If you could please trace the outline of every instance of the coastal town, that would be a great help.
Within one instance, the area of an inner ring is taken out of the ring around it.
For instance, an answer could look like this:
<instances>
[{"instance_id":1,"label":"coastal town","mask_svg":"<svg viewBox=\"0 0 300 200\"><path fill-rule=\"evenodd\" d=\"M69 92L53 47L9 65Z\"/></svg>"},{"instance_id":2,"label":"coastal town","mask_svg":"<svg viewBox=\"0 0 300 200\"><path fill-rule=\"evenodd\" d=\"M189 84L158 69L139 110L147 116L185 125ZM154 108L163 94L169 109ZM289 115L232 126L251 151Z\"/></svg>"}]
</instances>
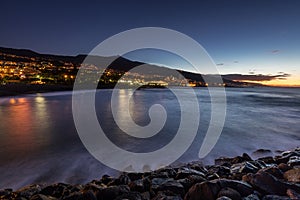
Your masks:
<instances>
[{"instance_id":1,"label":"coastal town","mask_svg":"<svg viewBox=\"0 0 300 200\"><path fill-rule=\"evenodd\" d=\"M118 82L125 86L139 86L148 85L165 87L166 86L195 87L206 87L208 85L199 74L183 71L177 71L185 77L185 79L177 76L172 72L176 71L164 67L152 66L152 68L159 69L160 73L154 73L154 72L143 74L129 71L134 67L143 64L138 62L131 61L124 58L120 57L110 66L106 68L102 68L91 63L84 62L86 55L70 56L62 56L39 54L29 50L23 50L4 48L0 48L0 85L15 84L46 85L72 85L74 82L79 69L83 66L86 73L101 77L98 81L101 87L113 87ZM223 79L224 83L209 83L213 86L251 86L251 84L226 80ZM161 73L162 69L165 73Z\"/></svg>"}]
</instances>

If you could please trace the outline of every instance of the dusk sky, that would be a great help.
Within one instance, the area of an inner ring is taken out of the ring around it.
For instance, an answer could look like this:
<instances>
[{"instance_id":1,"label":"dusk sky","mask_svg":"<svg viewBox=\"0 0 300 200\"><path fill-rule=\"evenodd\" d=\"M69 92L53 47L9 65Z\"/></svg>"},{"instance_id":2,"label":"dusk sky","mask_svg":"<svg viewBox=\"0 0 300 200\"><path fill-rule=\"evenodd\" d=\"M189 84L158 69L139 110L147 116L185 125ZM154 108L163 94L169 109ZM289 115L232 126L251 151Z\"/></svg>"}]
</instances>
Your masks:
<instances>
[{"instance_id":1,"label":"dusk sky","mask_svg":"<svg viewBox=\"0 0 300 200\"><path fill-rule=\"evenodd\" d=\"M12 1L1 2L0 22L1 26L0 39L0 46L6 47L30 49L40 53L60 54L67 55L87 54L102 41L115 34L133 28L154 26L168 28L184 33L199 42L211 56L217 65L219 71L223 74L243 74L246 79L254 79L253 75L263 74L262 79L266 76L270 79L269 84L282 85L300 85L300 1L294 0L285 0L238 1L234 0L212 1L192 1L188 2L178 1L128 1L87 1L80 3L76 1L18 1ZM132 59L144 61L150 61L155 58L148 59L144 56L139 57L133 54Z\"/></svg>"}]
</instances>

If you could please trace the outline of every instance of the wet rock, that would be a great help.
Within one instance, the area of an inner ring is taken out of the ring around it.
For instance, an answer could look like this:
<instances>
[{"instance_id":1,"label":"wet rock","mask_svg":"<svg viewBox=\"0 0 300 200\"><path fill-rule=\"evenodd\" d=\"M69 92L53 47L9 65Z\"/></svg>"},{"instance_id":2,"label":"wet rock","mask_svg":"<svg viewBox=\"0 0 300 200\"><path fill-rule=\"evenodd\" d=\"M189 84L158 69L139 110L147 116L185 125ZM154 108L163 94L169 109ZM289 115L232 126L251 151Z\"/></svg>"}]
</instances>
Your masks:
<instances>
[{"instance_id":1,"label":"wet rock","mask_svg":"<svg viewBox=\"0 0 300 200\"><path fill-rule=\"evenodd\" d=\"M164 168L157 170L158 175L159 174L163 174L166 178L175 178L177 174L176 170L172 168L168 167L169 168ZM157 178L159 178L158 176ZM162 178L161 176L160 178Z\"/></svg>"},{"instance_id":2,"label":"wet rock","mask_svg":"<svg viewBox=\"0 0 300 200\"><path fill-rule=\"evenodd\" d=\"M135 173L131 172L133 173L127 173L127 175L130 179L132 181L139 180L137 179L142 179L143 177L143 173Z\"/></svg>"},{"instance_id":3,"label":"wet rock","mask_svg":"<svg viewBox=\"0 0 300 200\"><path fill-rule=\"evenodd\" d=\"M0 197L3 196L8 195L14 190L10 189L2 189L4 190L0 190Z\"/></svg>"},{"instance_id":4,"label":"wet rock","mask_svg":"<svg viewBox=\"0 0 300 200\"><path fill-rule=\"evenodd\" d=\"M103 175L100 181L102 183L106 185L115 180L115 178L108 175Z\"/></svg>"},{"instance_id":5,"label":"wet rock","mask_svg":"<svg viewBox=\"0 0 300 200\"><path fill-rule=\"evenodd\" d=\"M185 191L183 185L176 181L169 181L167 182L166 182L159 186L158 189L160 191L169 191L173 193L174 194L175 194L179 195L183 197L185 193Z\"/></svg>"},{"instance_id":6,"label":"wet rock","mask_svg":"<svg viewBox=\"0 0 300 200\"><path fill-rule=\"evenodd\" d=\"M151 181L151 190L155 191L156 192L160 186L161 185L167 182L175 180L171 178L167 179L161 178L153 178Z\"/></svg>"},{"instance_id":7,"label":"wet rock","mask_svg":"<svg viewBox=\"0 0 300 200\"><path fill-rule=\"evenodd\" d=\"M264 157L257 159L260 161L262 161L267 164L273 164L275 161L273 157L271 156L266 156L268 157Z\"/></svg>"},{"instance_id":8,"label":"wet rock","mask_svg":"<svg viewBox=\"0 0 300 200\"><path fill-rule=\"evenodd\" d=\"M203 173L204 174L208 173L208 171L206 167L205 166L204 167L202 163L192 163L189 167L192 169L196 170Z\"/></svg>"},{"instance_id":9,"label":"wet rock","mask_svg":"<svg viewBox=\"0 0 300 200\"><path fill-rule=\"evenodd\" d=\"M293 167L294 166L300 166L300 157L298 156L294 156L290 157L290 158L287 164L288 164L288 165Z\"/></svg>"},{"instance_id":10,"label":"wet rock","mask_svg":"<svg viewBox=\"0 0 300 200\"><path fill-rule=\"evenodd\" d=\"M251 194L246 197L242 198L242 200L260 200L259 196L256 194Z\"/></svg>"},{"instance_id":11,"label":"wet rock","mask_svg":"<svg viewBox=\"0 0 300 200\"><path fill-rule=\"evenodd\" d=\"M229 167L223 166L213 166L208 169L208 174L210 175L214 175L218 177L227 178L231 173L231 171Z\"/></svg>"},{"instance_id":12,"label":"wet rock","mask_svg":"<svg viewBox=\"0 0 300 200\"><path fill-rule=\"evenodd\" d=\"M93 191L95 193L103 189L104 188L106 187L103 185L97 185L93 183L90 183L88 184L83 187L81 188L83 189L77 188L79 187L74 187L73 190L70 191L70 193L82 190L83 191Z\"/></svg>"},{"instance_id":13,"label":"wet rock","mask_svg":"<svg viewBox=\"0 0 300 200\"><path fill-rule=\"evenodd\" d=\"M268 173L272 175L278 179L283 179L283 174L281 170L276 167L267 167L269 168L262 169L259 171L263 171Z\"/></svg>"},{"instance_id":14,"label":"wet rock","mask_svg":"<svg viewBox=\"0 0 300 200\"><path fill-rule=\"evenodd\" d=\"M241 200L241 196L240 193L235 190L231 188L230 188L227 187L223 188L219 191L218 196L219 197L224 197L224 196L229 198L233 200Z\"/></svg>"},{"instance_id":15,"label":"wet rock","mask_svg":"<svg viewBox=\"0 0 300 200\"><path fill-rule=\"evenodd\" d=\"M131 181L129 177L125 174L123 174L119 176L119 178L111 180L111 181L107 183L108 186L119 185L125 185L129 184L130 180Z\"/></svg>"},{"instance_id":16,"label":"wet rock","mask_svg":"<svg viewBox=\"0 0 300 200\"><path fill-rule=\"evenodd\" d=\"M191 175L186 178L189 179L192 183L193 184L200 183L206 181L206 179L204 177L196 175Z\"/></svg>"},{"instance_id":17,"label":"wet rock","mask_svg":"<svg viewBox=\"0 0 300 200\"><path fill-rule=\"evenodd\" d=\"M231 170L232 173L255 173L261 168L259 168L253 164L249 162L242 162L244 163L240 163L232 165Z\"/></svg>"},{"instance_id":18,"label":"wet rock","mask_svg":"<svg viewBox=\"0 0 300 200\"><path fill-rule=\"evenodd\" d=\"M50 196L58 198L64 196L66 196L70 194L70 191L75 191L77 190L74 186L67 184L62 183L58 183L58 184L51 185L44 188L40 191L40 194L47 195L45 196Z\"/></svg>"},{"instance_id":19,"label":"wet rock","mask_svg":"<svg viewBox=\"0 0 300 200\"><path fill-rule=\"evenodd\" d=\"M262 200L291 200L289 197L285 196L271 195L267 195L263 197Z\"/></svg>"},{"instance_id":20,"label":"wet rock","mask_svg":"<svg viewBox=\"0 0 300 200\"><path fill-rule=\"evenodd\" d=\"M205 174L199 171L193 169L185 168L181 168L183 169L179 169L179 171L178 171L175 179L181 179L186 178L191 175L196 175L200 176L205 177Z\"/></svg>"},{"instance_id":21,"label":"wet rock","mask_svg":"<svg viewBox=\"0 0 300 200\"><path fill-rule=\"evenodd\" d=\"M27 186L20 189L15 192L17 193L22 197L29 198L34 195L39 193L42 189L42 187L41 186L36 184L32 184L32 185Z\"/></svg>"},{"instance_id":22,"label":"wet rock","mask_svg":"<svg viewBox=\"0 0 300 200\"><path fill-rule=\"evenodd\" d=\"M56 198L47 196L40 194L35 194L37 195L33 195L29 200L56 200Z\"/></svg>"},{"instance_id":23,"label":"wet rock","mask_svg":"<svg viewBox=\"0 0 300 200\"><path fill-rule=\"evenodd\" d=\"M144 192L145 190L144 183L142 179L138 179L140 180L136 180L130 183L129 186L131 191L133 191Z\"/></svg>"},{"instance_id":24,"label":"wet rock","mask_svg":"<svg viewBox=\"0 0 300 200\"><path fill-rule=\"evenodd\" d=\"M220 197L215 200L233 200L231 198L224 196Z\"/></svg>"},{"instance_id":25,"label":"wet rock","mask_svg":"<svg viewBox=\"0 0 300 200\"><path fill-rule=\"evenodd\" d=\"M217 183L206 181L208 182L199 183L192 186L185 196L184 200L215 200L217 197L218 193L221 189L221 185L220 187Z\"/></svg>"},{"instance_id":26,"label":"wet rock","mask_svg":"<svg viewBox=\"0 0 300 200\"><path fill-rule=\"evenodd\" d=\"M221 179L219 180L215 180L221 187L222 188L228 187L233 189L239 192L242 197L247 196L253 193L253 189L251 185L242 181L232 180L225 179Z\"/></svg>"},{"instance_id":27,"label":"wet rock","mask_svg":"<svg viewBox=\"0 0 300 200\"><path fill-rule=\"evenodd\" d=\"M286 180L290 182L300 183L300 167L298 168L299 167L295 168L294 168L285 172L283 176L285 180Z\"/></svg>"},{"instance_id":28,"label":"wet rock","mask_svg":"<svg viewBox=\"0 0 300 200\"><path fill-rule=\"evenodd\" d=\"M169 195L162 193L158 193L160 194L156 194L158 195L156 196L151 200L181 200L183 199L179 196L175 196Z\"/></svg>"},{"instance_id":29,"label":"wet rock","mask_svg":"<svg viewBox=\"0 0 300 200\"><path fill-rule=\"evenodd\" d=\"M284 163L288 163L288 161L289 161L291 157L296 156L300 156L299 153L298 153L294 151L292 152L288 151L288 152L281 153L283 154L280 156L276 156L274 159L276 164Z\"/></svg>"},{"instance_id":30,"label":"wet rock","mask_svg":"<svg viewBox=\"0 0 300 200\"><path fill-rule=\"evenodd\" d=\"M255 153L258 154L269 153L273 152L271 150L267 149L259 149L253 152L254 155Z\"/></svg>"},{"instance_id":31,"label":"wet rock","mask_svg":"<svg viewBox=\"0 0 300 200\"><path fill-rule=\"evenodd\" d=\"M215 165L225 165L230 164L230 165L239 163L247 161L252 161L251 157L247 154L245 152L242 156L238 156L233 158L223 157L216 159L215 160Z\"/></svg>"},{"instance_id":32,"label":"wet rock","mask_svg":"<svg viewBox=\"0 0 300 200\"><path fill-rule=\"evenodd\" d=\"M119 186L112 186L105 188L100 191L99 190L96 194L97 199L100 200L114 199L121 195L126 194L128 193L130 189L129 188L127 185L121 185Z\"/></svg>"},{"instance_id":33,"label":"wet rock","mask_svg":"<svg viewBox=\"0 0 300 200\"><path fill-rule=\"evenodd\" d=\"M292 167L287 165L288 164L282 163L281 162L278 166L278 170L279 169L283 172L287 171L291 169L292 169Z\"/></svg>"},{"instance_id":34,"label":"wet rock","mask_svg":"<svg viewBox=\"0 0 300 200\"><path fill-rule=\"evenodd\" d=\"M142 195L140 193L136 192L128 192L130 193L126 193L120 196L119 196L113 200L143 200Z\"/></svg>"},{"instance_id":35,"label":"wet rock","mask_svg":"<svg viewBox=\"0 0 300 200\"><path fill-rule=\"evenodd\" d=\"M184 188L185 191L188 191L193 184L192 185L191 181L187 178L183 179L180 179L176 181L181 184Z\"/></svg>"},{"instance_id":36,"label":"wet rock","mask_svg":"<svg viewBox=\"0 0 300 200\"><path fill-rule=\"evenodd\" d=\"M145 200L150 200L151 199L151 195L149 191L141 193L142 199Z\"/></svg>"},{"instance_id":37,"label":"wet rock","mask_svg":"<svg viewBox=\"0 0 300 200\"><path fill-rule=\"evenodd\" d=\"M287 191L287 195L292 199L298 199L299 200L300 198L300 194L294 191L295 190L288 189Z\"/></svg>"},{"instance_id":38,"label":"wet rock","mask_svg":"<svg viewBox=\"0 0 300 200\"><path fill-rule=\"evenodd\" d=\"M243 180L245 180L249 182L253 187L264 194L271 194L284 196L285 195L288 188L293 189L297 192L299 189L300 191L300 186L295 185L288 183L283 182L279 180L275 177L268 173L263 171L259 171L258 173L254 174L248 174L247 176L243 177Z\"/></svg>"},{"instance_id":39,"label":"wet rock","mask_svg":"<svg viewBox=\"0 0 300 200\"><path fill-rule=\"evenodd\" d=\"M83 192L75 192L71 193L67 196L61 198L59 199L66 200L97 200L97 199L93 191L87 191Z\"/></svg>"}]
</instances>

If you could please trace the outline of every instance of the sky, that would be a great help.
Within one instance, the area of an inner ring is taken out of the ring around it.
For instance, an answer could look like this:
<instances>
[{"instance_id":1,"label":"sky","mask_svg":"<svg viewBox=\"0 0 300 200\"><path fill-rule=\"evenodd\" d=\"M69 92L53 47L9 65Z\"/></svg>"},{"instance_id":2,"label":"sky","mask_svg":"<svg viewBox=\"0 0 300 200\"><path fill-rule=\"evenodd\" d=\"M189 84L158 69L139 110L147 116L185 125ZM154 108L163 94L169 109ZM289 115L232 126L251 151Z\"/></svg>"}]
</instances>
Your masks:
<instances>
[{"instance_id":1,"label":"sky","mask_svg":"<svg viewBox=\"0 0 300 200\"><path fill-rule=\"evenodd\" d=\"M300 66L299 62L300 48L300 0L226 0L194 1L137 1L58 1L54 0L50 1L18 1L12 0L2 2L0 16L0 46L5 47L30 49L40 53L44 53L68 55L87 54L102 41L120 32L139 27L162 27L172 29L184 33L201 44L212 58L221 74L230 74L240 79L251 81L262 81L267 84L275 85L300 86ZM132 59L169 65L176 64L176 60L166 54L165 56L149 51L128 55ZM177 65L184 69L189 67L181 63Z\"/></svg>"}]
</instances>

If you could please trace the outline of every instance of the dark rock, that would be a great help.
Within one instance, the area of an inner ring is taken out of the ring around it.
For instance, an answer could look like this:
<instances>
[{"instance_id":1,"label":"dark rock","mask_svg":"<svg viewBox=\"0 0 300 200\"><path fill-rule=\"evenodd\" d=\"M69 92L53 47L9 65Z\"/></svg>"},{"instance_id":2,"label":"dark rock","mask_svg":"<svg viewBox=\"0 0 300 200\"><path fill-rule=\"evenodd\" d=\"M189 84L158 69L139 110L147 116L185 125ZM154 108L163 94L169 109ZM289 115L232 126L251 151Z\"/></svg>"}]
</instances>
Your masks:
<instances>
[{"instance_id":1,"label":"dark rock","mask_svg":"<svg viewBox=\"0 0 300 200\"><path fill-rule=\"evenodd\" d=\"M188 191L193 184L192 185L191 181L187 178L183 179L180 179L176 181L181 184L184 188L185 191Z\"/></svg>"},{"instance_id":2,"label":"dark rock","mask_svg":"<svg viewBox=\"0 0 300 200\"><path fill-rule=\"evenodd\" d=\"M131 180L130 179L126 174L123 174L119 176L119 178L111 180L111 181L107 183L107 186L120 185L128 185Z\"/></svg>"},{"instance_id":3,"label":"dark rock","mask_svg":"<svg viewBox=\"0 0 300 200\"><path fill-rule=\"evenodd\" d=\"M253 189L251 185L242 181L232 180L225 179L221 179L219 180L214 180L222 187L220 188L228 187L233 189L239 192L242 197L247 196L253 193Z\"/></svg>"},{"instance_id":4,"label":"dark rock","mask_svg":"<svg viewBox=\"0 0 300 200\"><path fill-rule=\"evenodd\" d=\"M33 195L29 200L56 200L56 198L47 196L40 194L35 194L37 195Z\"/></svg>"},{"instance_id":5,"label":"dark rock","mask_svg":"<svg viewBox=\"0 0 300 200\"><path fill-rule=\"evenodd\" d=\"M216 173L209 175L207 177L208 180L213 180L218 179L221 177Z\"/></svg>"},{"instance_id":6,"label":"dark rock","mask_svg":"<svg viewBox=\"0 0 300 200\"><path fill-rule=\"evenodd\" d=\"M145 191L144 182L142 179L138 179L140 180L136 180L130 183L129 186L131 191L143 192Z\"/></svg>"},{"instance_id":7,"label":"dark rock","mask_svg":"<svg viewBox=\"0 0 300 200\"><path fill-rule=\"evenodd\" d=\"M233 200L231 198L224 196L220 197L215 200Z\"/></svg>"},{"instance_id":8,"label":"dark rock","mask_svg":"<svg viewBox=\"0 0 300 200\"><path fill-rule=\"evenodd\" d=\"M196 184L190 188L190 189L186 194L184 199L187 200L215 200L217 197L218 193L221 189L221 188L218 184L213 182L208 181L206 182Z\"/></svg>"},{"instance_id":9,"label":"dark rock","mask_svg":"<svg viewBox=\"0 0 300 200\"><path fill-rule=\"evenodd\" d=\"M182 168L184 169L179 169L179 171L178 171L175 179L181 179L186 178L191 175L196 175L200 176L205 177L205 174L199 171L192 169L186 168Z\"/></svg>"},{"instance_id":10,"label":"dark rock","mask_svg":"<svg viewBox=\"0 0 300 200\"><path fill-rule=\"evenodd\" d=\"M259 161L262 161L267 164L273 164L275 161L273 157L272 156L268 156L266 157L258 158Z\"/></svg>"},{"instance_id":11,"label":"dark rock","mask_svg":"<svg viewBox=\"0 0 300 200\"><path fill-rule=\"evenodd\" d=\"M158 178L153 178L151 181L151 189L156 192L158 190L159 186L169 181L173 181L175 179L169 178L170 179Z\"/></svg>"},{"instance_id":12,"label":"dark rock","mask_svg":"<svg viewBox=\"0 0 300 200\"><path fill-rule=\"evenodd\" d=\"M26 186L16 191L16 193L17 193L22 197L29 198L34 195L39 193L42 189L43 188L39 185L35 184L27 186Z\"/></svg>"},{"instance_id":13,"label":"dark rock","mask_svg":"<svg viewBox=\"0 0 300 200\"><path fill-rule=\"evenodd\" d=\"M98 185L93 183L90 183L86 185L82 188L82 191L93 191L95 193L103 189L104 188L106 187L102 185ZM79 191L80 189L76 187L74 187L73 190L69 191L72 193L73 192Z\"/></svg>"},{"instance_id":14,"label":"dark rock","mask_svg":"<svg viewBox=\"0 0 300 200\"><path fill-rule=\"evenodd\" d=\"M114 199L121 195L126 194L128 193L130 189L129 188L127 185L121 185L119 186L112 186L105 188L100 191L99 190L96 194L97 199L100 200Z\"/></svg>"},{"instance_id":15,"label":"dark rock","mask_svg":"<svg viewBox=\"0 0 300 200\"><path fill-rule=\"evenodd\" d=\"M48 196L52 196L57 198L63 196L63 194L68 185L63 183L57 183L59 184L50 185L44 188L40 191L40 195L41 194Z\"/></svg>"},{"instance_id":16,"label":"dark rock","mask_svg":"<svg viewBox=\"0 0 300 200\"><path fill-rule=\"evenodd\" d=\"M242 158L246 159L244 160L247 161L252 161L252 159L247 153L243 153L242 156Z\"/></svg>"},{"instance_id":17,"label":"dark rock","mask_svg":"<svg viewBox=\"0 0 300 200\"><path fill-rule=\"evenodd\" d=\"M133 173L127 173L127 175L130 179L132 181L139 180L137 179L142 179L143 177L143 173L135 173L131 172Z\"/></svg>"},{"instance_id":18,"label":"dark rock","mask_svg":"<svg viewBox=\"0 0 300 200\"><path fill-rule=\"evenodd\" d=\"M284 196L285 195L288 188L295 190L296 192L300 191L300 186L294 185L295 184L286 183L281 181L275 177L268 173L263 171L259 171L258 173L254 174L248 174L247 176L243 177L243 180L245 180L249 182L253 187L264 194L271 194Z\"/></svg>"},{"instance_id":19,"label":"dark rock","mask_svg":"<svg viewBox=\"0 0 300 200\"><path fill-rule=\"evenodd\" d=\"M294 168L285 172L283 176L285 180L289 181L290 182L300 183L300 167L298 168Z\"/></svg>"},{"instance_id":20,"label":"dark rock","mask_svg":"<svg viewBox=\"0 0 300 200\"><path fill-rule=\"evenodd\" d=\"M175 196L169 195L162 193L158 193L160 194L156 194L158 195L156 196L151 200L181 200L183 199L179 196Z\"/></svg>"},{"instance_id":21,"label":"dark rock","mask_svg":"<svg viewBox=\"0 0 300 200\"><path fill-rule=\"evenodd\" d=\"M151 199L151 195L149 191L141 193L142 199L145 200L150 200Z\"/></svg>"},{"instance_id":22,"label":"dark rock","mask_svg":"<svg viewBox=\"0 0 300 200\"><path fill-rule=\"evenodd\" d=\"M165 176L167 177L165 178L175 178L177 174L176 170L172 168L168 167L169 168L164 168L157 170L157 173L160 174L160 173L164 175ZM158 176L157 178L159 178ZM161 176L160 178L162 178Z\"/></svg>"},{"instance_id":23,"label":"dark rock","mask_svg":"<svg viewBox=\"0 0 300 200\"><path fill-rule=\"evenodd\" d=\"M80 192L75 192L73 193L72 193L62 198L64 200L84 200L83 194ZM91 200L94 200L97 198L95 196L94 199ZM90 200L89 198L88 200Z\"/></svg>"},{"instance_id":24,"label":"dark rock","mask_svg":"<svg viewBox=\"0 0 300 200\"><path fill-rule=\"evenodd\" d=\"M10 189L2 189L4 190L0 190L0 197L3 196L8 195L14 190Z\"/></svg>"},{"instance_id":25,"label":"dark rock","mask_svg":"<svg viewBox=\"0 0 300 200\"><path fill-rule=\"evenodd\" d=\"M164 179L169 178L169 176L167 172L163 172L157 173L156 172L152 174L148 177L151 179L156 178L163 178Z\"/></svg>"},{"instance_id":26,"label":"dark rock","mask_svg":"<svg viewBox=\"0 0 300 200\"><path fill-rule=\"evenodd\" d=\"M100 178L100 182L106 185L110 184L109 183L114 181L115 179L115 178L108 175L103 175L101 179Z\"/></svg>"},{"instance_id":27,"label":"dark rock","mask_svg":"<svg viewBox=\"0 0 300 200\"><path fill-rule=\"evenodd\" d=\"M211 175L215 175L216 177L215 173L216 175L217 173L217 177L227 178L231 173L231 171L229 167L223 166L213 166L208 169L208 174Z\"/></svg>"},{"instance_id":28,"label":"dark rock","mask_svg":"<svg viewBox=\"0 0 300 200\"><path fill-rule=\"evenodd\" d=\"M262 200L291 200L289 197L285 196L271 195L267 195L265 196L264 196Z\"/></svg>"},{"instance_id":29,"label":"dark rock","mask_svg":"<svg viewBox=\"0 0 300 200\"><path fill-rule=\"evenodd\" d=\"M259 196L256 194L250 194L252 195L248 195L248 196L243 198L243 200L260 200Z\"/></svg>"},{"instance_id":30,"label":"dark rock","mask_svg":"<svg viewBox=\"0 0 300 200\"><path fill-rule=\"evenodd\" d=\"M288 165L293 167L294 166L298 166L299 165L300 167L300 157L298 156L294 156L290 157L290 158L287 164L288 164Z\"/></svg>"},{"instance_id":31,"label":"dark rock","mask_svg":"<svg viewBox=\"0 0 300 200\"><path fill-rule=\"evenodd\" d=\"M206 181L206 179L202 176L195 175L191 175L186 178L191 181L192 185L197 184L195 183L200 183Z\"/></svg>"},{"instance_id":32,"label":"dark rock","mask_svg":"<svg viewBox=\"0 0 300 200\"><path fill-rule=\"evenodd\" d=\"M215 165L219 165L230 164L235 164L247 161L252 161L251 157L247 154L243 154L242 156L238 156L233 158L223 157L216 159L215 160Z\"/></svg>"},{"instance_id":33,"label":"dark rock","mask_svg":"<svg viewBox=\"0 0 300 200\"><path fill-rule=\"evenodd\" d=\"M228 197L233 200L241 200L241 196L240 193L235 190L231 188L226 187L224 188L223 188L219 191L218 196L218 197L222 197L224 196Z\"/></svg>"},{"instance_id":34,"label":"dark rock","mask_svg":"<svg viewBox=\"0 0 300 200\"><path fill-rule=\"evenodd\" d=\"M136 192L128 192L130 193L126 193L121 195L114 199L115 200L143 200L142 195L140 193Z\"/></svg>"},{"instance_id":35,"label":"dark rock","mask_svg":"<svg viewBox=\"0 0 300 200\"><path fill-rule=\"evenodd\" d=\"M159 191L169 191L176 195L180 195L182 197L184 196L185 192L183 185L176 181L169 181L167 182L166 182L160 185L158 188Z\"/></svg>"},{"instance_id":36,"label":"dark rock","mask_svg":"<svg viewBox=\"0 0 300 200\"><path fill-rule=\"evenodd\" d=\"M296 156L300 156L299 153L295 152L285 152L280 156L276 156L274 159L276 164L285 163L287 164L291 157Z\"/></svg>"},{"instance_id":37,"label":"dark rock","mask_svg":"<svg viewBox=\"0 0 300 200\"><path fill-rule=\"evenodd\" d=\"M244 163L240 163L232 165L231 170L232 173L256 173L260 168L257 167L253 164L249 162L242 162Z\"/></svg>"},{"instance_id":38,"label":"dark rock","mask_svg":"<svg viewBox=\"0 0 300 200\"><path fill-rule=\"evenodd\" d=\"M259 154L264 153L271 153L272 151L268 149L259 149L253 152L254 153L261 153Z\"/></svg>"},{"instance_id":39,"label":"dark rock","mask_svg":"<svg viewBox=\"0 0 300 200\"><path fill-rule=\"evenodd\" d=\"M278 179L283 179L283 174L281 170L276 167L267 167L269 168L262 169L259 171L263 171L268 173L272 175Z\"/></svg>"},{"instance_id":40,"label":"dark rock","mask_svg":"<svg viewBox=\"0 0 300 200\"><path fill-rule=\"evenodd\" d=\"M290 189L287 190L287 194L291 199L295 199L299 200L300 198L300 194Z\"/></svg>"},{"instance_id":41,"label":"dark rock","mask_svg":"<svg viewBox=\"0 0 300 200\"><path fill-rule=\"evenodd\" d=\"M287 165L288 164L282 163L281 162L278 166L278 170L279 169L283 172L287 171L291 169L292 169L292 167Z\"/></svg>"}]
</instances>

